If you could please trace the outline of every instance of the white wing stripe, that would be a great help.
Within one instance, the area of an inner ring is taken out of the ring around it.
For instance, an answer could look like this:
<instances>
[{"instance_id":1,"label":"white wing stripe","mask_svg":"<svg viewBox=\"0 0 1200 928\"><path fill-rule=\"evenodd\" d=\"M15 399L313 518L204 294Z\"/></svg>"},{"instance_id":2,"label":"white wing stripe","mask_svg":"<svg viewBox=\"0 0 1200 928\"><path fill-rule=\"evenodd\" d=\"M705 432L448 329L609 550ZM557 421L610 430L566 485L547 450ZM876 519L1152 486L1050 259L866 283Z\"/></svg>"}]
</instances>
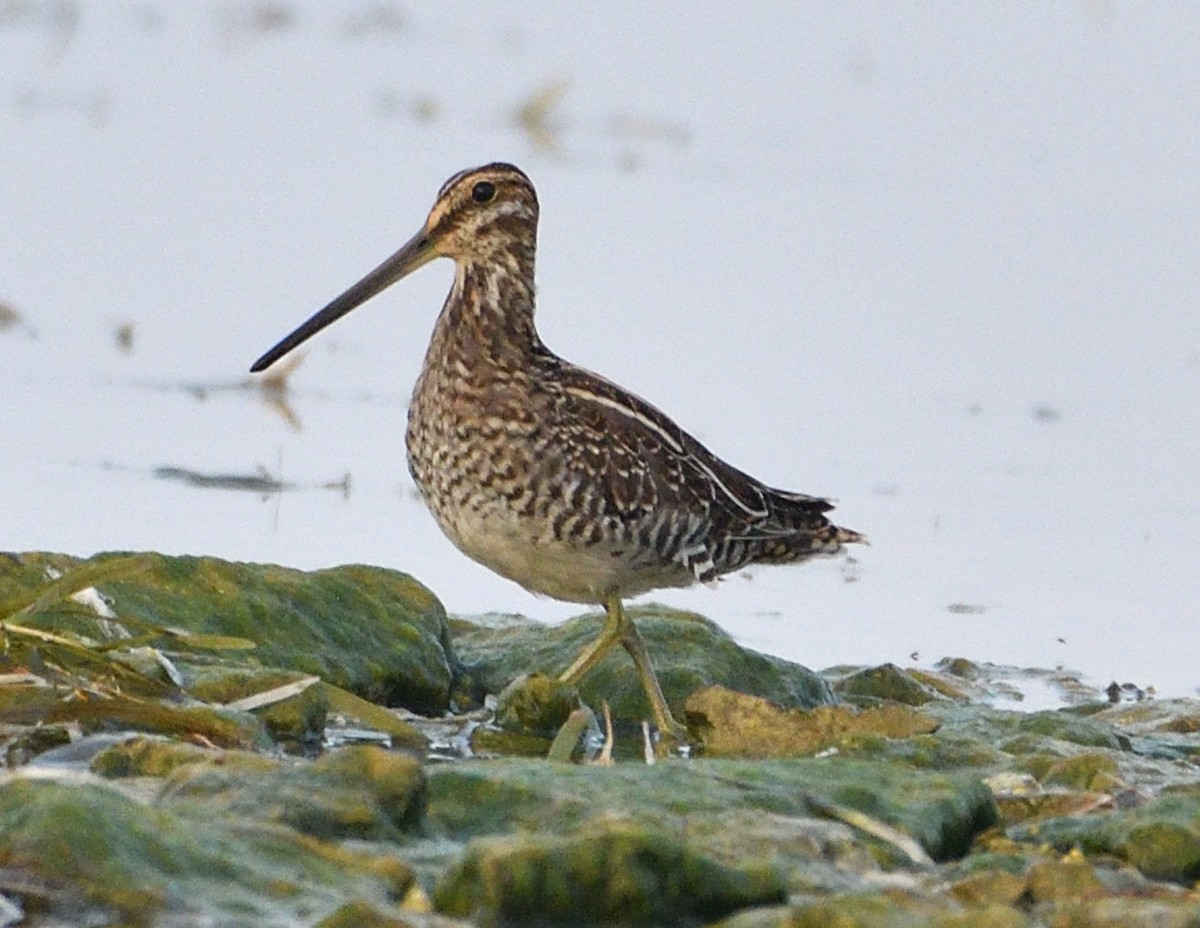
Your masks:
<instances>
[{"instance_id":1,"label":"white wing stripe","mask_svg":"<svg viewBox=\"0 0 1200 928\"><path fill-rule=\"evenodd\" d=\"M684 454L684 448L675 438L646 416L612 398L598 395L582 388L570 386L565 388L567 392L617 411L623 415L638 422L655 433L677 453Z\"/></svg>"},{"instance_id":2,"label":"white wing stripe","mask_svg":"<svg viewBox=\"0 0 1200 928\"><path fill-rule=\"evenodd\" d=\"M565 391L611 409L635 421L655 433L675 452L682 455L686 452L681 443L651 419L617 400L610 397L598 395L583 388L568 386ZM769 514L765 506L756 508L749 506L737 497L717 476L705 463L694 456L689 456L691 463L706 474L711 481L739 508L749 516L757 518L764 518Z\"/></svg>"}]
</instances>

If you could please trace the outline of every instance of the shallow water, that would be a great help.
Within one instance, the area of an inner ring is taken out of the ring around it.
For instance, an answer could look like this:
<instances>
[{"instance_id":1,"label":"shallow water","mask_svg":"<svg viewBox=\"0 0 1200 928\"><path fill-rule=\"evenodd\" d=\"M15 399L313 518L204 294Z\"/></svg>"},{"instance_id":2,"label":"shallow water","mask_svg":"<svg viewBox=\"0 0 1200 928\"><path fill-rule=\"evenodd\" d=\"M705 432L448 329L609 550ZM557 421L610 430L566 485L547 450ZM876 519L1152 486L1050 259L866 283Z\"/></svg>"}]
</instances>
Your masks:
<instances>
[{"instance_id":1,"label":"shallow water","mask_svg":"<svg viewBox=\"0 0 1200 928\"><path fill-rule=\"evenodd\" d=\"M512 611L555 620L578 608L533 597L462 558L440 535L416 498L402 459L404 408L451 271L443 261L406 281L316 339L281 405L247 378L249 362L412 234L449 173L491 159L515 160L534 177L542 202L538 321L548 345L650 398L730 461L773 484L837 498L839 521L872 537L853 559L749 572L710 590L668 591L655 598L712 615L745 644L814 666L883 661L927 665L947 653L1006 664L1075 667L1100 686L1115 678L1173 694L1194 693L1200 511L1194 439L1200 432L1200 187L1200 6L1081 3L1049 8L811 6L786 19L770 3L733 10L630 4L567 12L556 4L502 4L53 2L0 3L0 330L0 409L3 547L73 552L141 548L315 567L358 560L410 570L457 612ZM185 475L239 479L213 487Z\"/></svg>"}]
</instances>

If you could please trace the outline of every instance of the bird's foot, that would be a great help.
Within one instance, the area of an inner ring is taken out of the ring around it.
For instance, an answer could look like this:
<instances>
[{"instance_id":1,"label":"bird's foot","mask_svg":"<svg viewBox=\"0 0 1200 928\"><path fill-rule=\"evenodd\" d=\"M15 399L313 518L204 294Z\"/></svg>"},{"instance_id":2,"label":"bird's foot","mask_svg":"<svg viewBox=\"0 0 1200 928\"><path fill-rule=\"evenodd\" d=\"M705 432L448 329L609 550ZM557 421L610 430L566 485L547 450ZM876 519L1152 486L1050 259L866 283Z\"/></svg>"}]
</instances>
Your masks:
<instances>
[{"instance_id":1,"label":"bird's foot","mask_svg":"<svg viewBox=\"0 0 1200 928\"><path fill-rule=\"evenodd\" d=\"M648 723L643 721L644 752L648 763L652 763L655 757L661 758L689 756L691 752L691 745L686 727L675 721L672 716L658 720L656 737L652 737Z\"/></svg>"}]
</instances>

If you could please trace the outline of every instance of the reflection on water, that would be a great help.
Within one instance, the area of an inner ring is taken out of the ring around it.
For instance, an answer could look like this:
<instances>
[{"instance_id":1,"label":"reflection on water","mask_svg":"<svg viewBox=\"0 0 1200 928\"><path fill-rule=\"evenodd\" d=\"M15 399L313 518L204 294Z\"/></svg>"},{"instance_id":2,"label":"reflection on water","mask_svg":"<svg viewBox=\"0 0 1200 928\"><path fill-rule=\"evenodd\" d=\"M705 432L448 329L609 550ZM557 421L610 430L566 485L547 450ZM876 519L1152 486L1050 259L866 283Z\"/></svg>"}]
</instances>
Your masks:
<instances>
[{"instance_id":1,"label":"reflection on water","mask_svg":"<svg viewBox=\"0 0 1200 928\"><path fill-rule=\"evenodd\" d=\"M133 467L106 461L96 466L102 471L130 474L142 474L160 480L177 482L192 488L207 490L225 490L256 493L265 501L283 492L315 490L336 490L345 500L350 498L351 476L348 472L338 479L305 483L284 480L262 465L258 465L251 473L225 473L203 472L187 467L163 465L148 469Z\"/></svg>"},{"instance_id":2,"label":"reflection on water","mask_svg":"<svg viewBox=\"0 0 1200 928\"><path fill-rule=\"evenodd\" d=\"M181 393L203 402L212 395L229 392L253 394L294 431L300 431L302 423L291 402L290 378L304 361L305 353L299 353L282 361L271 370L261 375L240 377L234 380L220 381L152 381L131 383L134 387L172 393ZM118 338L119 346L126 350Z\"/></svg>"},{"instance_id":3,"label":"reflection on water","mask_svg":"<svg viewBox=\"0 0 1200 928\"><path fill-rule=\"evenodd\" d=\"M284 482L273 476L261 465L255 474L223 474L203 473L187 468L167 466L153 468L151 473L155 478L179 481L191 486L200 488L259 492L264 498L282 491L304 489L331 489L340 491L345 499L350 497L350 477L348 473L338 480L304 486L294 483Z\"/></svg>"}]
</instances>

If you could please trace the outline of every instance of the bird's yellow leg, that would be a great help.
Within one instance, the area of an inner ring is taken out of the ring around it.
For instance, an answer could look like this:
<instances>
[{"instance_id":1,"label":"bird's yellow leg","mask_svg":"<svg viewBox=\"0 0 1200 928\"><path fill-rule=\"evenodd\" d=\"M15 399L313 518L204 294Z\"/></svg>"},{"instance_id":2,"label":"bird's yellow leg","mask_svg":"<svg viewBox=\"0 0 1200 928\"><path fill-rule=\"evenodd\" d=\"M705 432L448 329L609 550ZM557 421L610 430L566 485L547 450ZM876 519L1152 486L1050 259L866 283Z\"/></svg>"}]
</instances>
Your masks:
<instances>
[{"instance_id":1,"label":"bird's yellow leg","mask_svg":"<svg viewBox=\"0 0 1200 928\"><path fill-rule=\"evenodd\" d=\"M632 658L652 709L657 727L663 736L675 739L682 743L686 741L686 729L674 719L651 664L648 652L634 622L627 618L620 600L616 599L610 601L609 609L615 608L620 617L619 622L622 645Z\"/></svg>"},{"instance_id":2,"label":"bird's yellow leg","mask_svg":"<svg viewBox=\"0 0 1200 928\"><path fill-rule=\"evenodd\" d=\"M617 604L618 611L614 612L610 603L607 607L606 621L601 633L583 650L571 665L558 677L561 682L574 685L596 665L621 638L621 626L624 616L618 599Z\"/></svg>"},{"instance_id":3,"label":"bird's yellow leg","mask_svg":"<svg viewBox=\"0 0 1200 928\"><path fill-rule=\"evenodd\" d=\"M674 719L657 679L644 643L635 625L626 615L619 597L613 596L606 603L606 623L599 636L589 645L560 677L563 682L574 684L599 662L616 643L620 642L632 659L650 704L656 724L662 734L682 742L686 740L686 729Z\"/></svg>"}]
</instances>

